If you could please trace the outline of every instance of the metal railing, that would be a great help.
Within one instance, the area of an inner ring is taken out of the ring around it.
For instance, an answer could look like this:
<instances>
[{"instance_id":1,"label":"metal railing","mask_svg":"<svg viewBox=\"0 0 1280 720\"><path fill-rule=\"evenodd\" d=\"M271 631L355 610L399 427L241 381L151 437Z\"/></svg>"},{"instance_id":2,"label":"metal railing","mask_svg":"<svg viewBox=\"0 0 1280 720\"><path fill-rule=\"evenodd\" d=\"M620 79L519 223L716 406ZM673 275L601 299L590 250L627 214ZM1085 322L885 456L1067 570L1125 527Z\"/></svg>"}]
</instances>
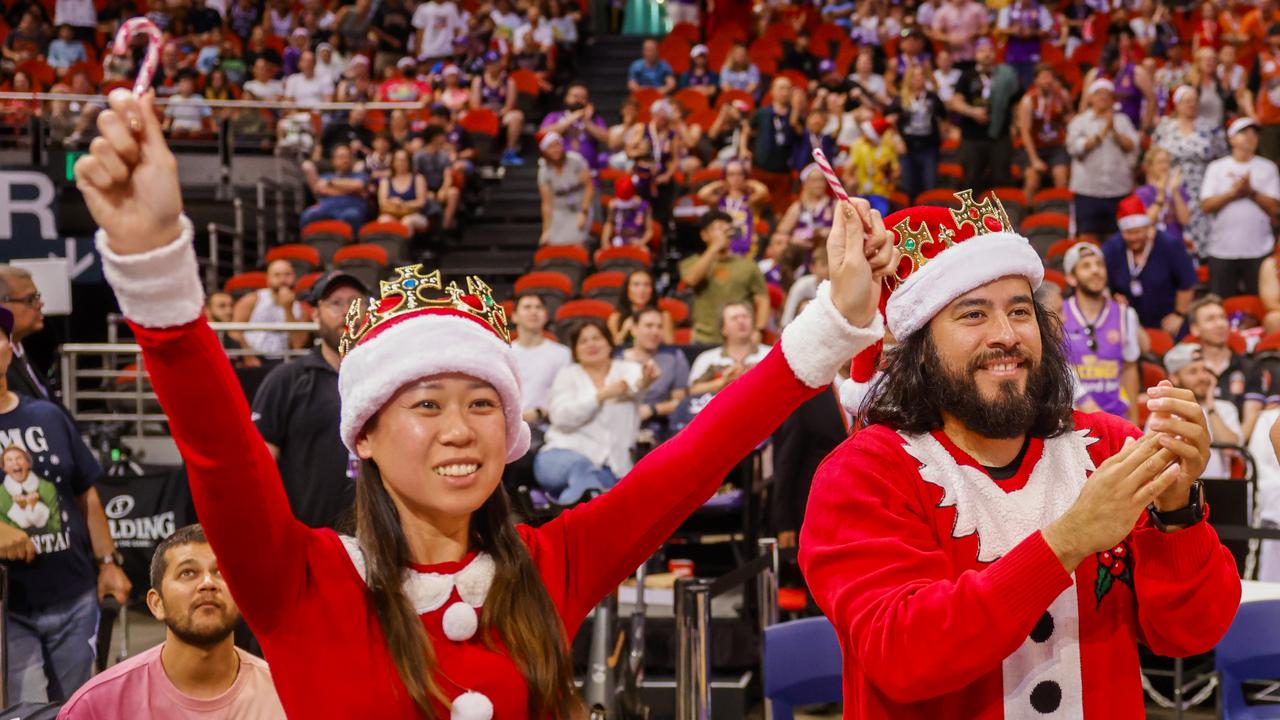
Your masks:
<instances>
[{"instance_id":1,"label":"metal railing","mask_svg":"<svg viewBox=\"0 0 1280 720\"><path fill-rule=\"evenodd\" d=\"M166 435L164 428L167 419L151 386L140 346L134 343L122 342L102 343L68 343L59 347L59 359L63 402L74 419L80 422L123 422L130 425L134 437ZM210 323L216 333L254 331L281 332L317 331L317 323ZM251 349L226 349L232 359L260 354ZM291 349L281 355L286 359L309 353L311 348ZM109 335L118 338L118 321L109 325Z\"/></svg>"},{"instance_id":2,"label":"metal railing","mask_svg":"<svg viewBox=\"0 0 1280 720\"><path fill-rule=\"evenodd\" d=\"M238 196L232 199L234 226L211 222L206 227L209 243L209 255L206 267L206 287L215 288L221 285L221 273L224 251L229 256L226 264L230 265L231 271L228 277L244 272L246 265L244 242L245 237L243 203ZM229 241L224 249L224 234ZM258 258L265 256L264 248Z\"/></svg>"},{"instance_id":3,"label":"metal railing","mask_svg":"<svg viewBox=\"0 0 1280 720\"><path fill-rule=\"evenodd\" d=\"M292 218L297 218L302 212L304 200L301 185L296 183L291 184L266 178L258 178L256 185L256 214L258 258L260 262L265 258L268 244L266 233L267 222L266 213L268 192L274 193L275 209L276 244L284 243L289 236L290 223L285 211L285 193L289 194L292 201ZM297 225L296 219L292 224Z\"/></svg>"},{"instance_id":4,"label":"metal railing","mask_svg":"<svg viewBox=\"0 0 1280 720\"><path fill-rule=\"evenodd\" d=\"M679 578L675 586L676 698L676 720L712 720L711 670L711 600L754 579L756 583L757 620L762 638L764 629L778 621L777 580L780 561L776 538L763 538L758 541L759 554L753 559L724 576L713 580L701 578Z\"/></svg>"}]
</instances>

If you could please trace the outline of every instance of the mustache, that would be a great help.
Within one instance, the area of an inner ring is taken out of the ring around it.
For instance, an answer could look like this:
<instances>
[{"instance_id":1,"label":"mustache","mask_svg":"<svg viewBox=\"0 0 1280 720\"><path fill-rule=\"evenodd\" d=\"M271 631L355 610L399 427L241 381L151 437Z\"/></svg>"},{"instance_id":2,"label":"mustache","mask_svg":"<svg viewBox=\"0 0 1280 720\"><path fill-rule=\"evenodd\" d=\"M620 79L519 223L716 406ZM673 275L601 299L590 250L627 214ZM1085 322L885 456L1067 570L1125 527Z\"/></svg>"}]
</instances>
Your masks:
<instances>
[{"instance_id":1,"label":"mustache","mask_svg":"<svg viewBox=\"0 0 1280 720\"><path fill-rule=\"evenodd\" d=\"M991 363L1003 361L1020 361L1030 368L1035 364L1029 351L1021 346L1016 346L1012 348L986 351L973 357L968 364L968 370L971 374Z\"/></svg>"}]
</instances>

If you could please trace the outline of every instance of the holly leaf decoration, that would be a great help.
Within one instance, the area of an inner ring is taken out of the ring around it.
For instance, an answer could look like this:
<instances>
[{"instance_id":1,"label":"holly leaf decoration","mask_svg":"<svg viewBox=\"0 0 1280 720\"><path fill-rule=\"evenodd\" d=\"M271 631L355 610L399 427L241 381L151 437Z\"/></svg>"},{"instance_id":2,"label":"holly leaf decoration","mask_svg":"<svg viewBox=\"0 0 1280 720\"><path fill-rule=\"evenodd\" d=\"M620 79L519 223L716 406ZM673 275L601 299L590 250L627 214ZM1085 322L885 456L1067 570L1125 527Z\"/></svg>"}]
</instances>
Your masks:
<instances>
[{"instance_id":1,"label":"holly leaf decoration","mask_svg":"<svg viewBox=\"0 0 1280 720\"><path fill-rule=\"evenodd\" d=\"M1097 578L1095 584L1095 593L1097 604L1099 608L1103 598L1110 590L1114 582L1115 578L1111 573L1109 568L1101 563L1097 564Z\"/></svg>"}]
</instances>

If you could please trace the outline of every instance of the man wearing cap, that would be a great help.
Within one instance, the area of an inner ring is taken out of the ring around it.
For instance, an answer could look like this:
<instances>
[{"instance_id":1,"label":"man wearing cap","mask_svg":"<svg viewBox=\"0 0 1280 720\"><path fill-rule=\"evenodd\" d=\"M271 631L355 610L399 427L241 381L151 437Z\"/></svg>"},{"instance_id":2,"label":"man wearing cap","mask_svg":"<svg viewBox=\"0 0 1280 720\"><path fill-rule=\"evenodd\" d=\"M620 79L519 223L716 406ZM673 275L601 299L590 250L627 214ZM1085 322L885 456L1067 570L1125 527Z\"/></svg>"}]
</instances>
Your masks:
<instances>
[{"instance_id":1,"label":"man wearing cap","mask_svg":"<svg viewBox=\"0 0 1280 720\"><path fill-rule=\"evenodd\" d=\"M1069 249L1064 258L1064 272L1074 293L1063 305L1061 314L1067 347L1067 356L1077 378L1075 406L1083 412L1107 412L1137 423L1140 380L1137 364L1141 351L1139 337L1142 332L1136 312L1129 306L1117 302L1110 296L1105 261L1101 249L1092 243L1080 242Z\"/></svg>"},{"instance_id":2,"label":"man wearing cap","mask_svg":"<svg viewBox=\"0 0 1280 720\"><path fill-rule=\"evenodd\" d=\"M1072 378L1057 325L1032 298L1045 272L1040 258L996 203L961 194L961 208L915 207L884 219L905 259L885 308L888 330L897 341L862 407L863 427L828 457L815 475L799 544L801 569L818 604L832 621L843 651L845 719L987 720L1051 717L1103 720L1144 717L1137 640L1160 655L1183 656L1208 651L1221 639L1238 609L1241 587L1234 561L1209 524L1198 483L1209 454L1209 430L1194 394L1165 383L1148 390L1155 419L1147 437L1120 417L1071 410Z\"/></svg>"},{"instance_id":3,"label":"man wearing cap","mask_svg":"<svg viewBox=\"0 0 1280 720\"><path fill-rule=\"evenodd\" d=\"M1260 125L1260 141L1258 151L1262 156L1275 161L1280 160L1280 22L1272 22L1266 32L1265 44L1257 56L1251 70L1248 81L1248 87L1254 98L1254 110Z\"/></svg>"},{"instance_id":4,"label":"man wearing cap","mask_svg":"<svg viewBox=\"0 0 1280 720\"><path fill-rule=\"evenodd\" d=\"M1240 445L1244 438L1237 409L1230 401L1215 397L1217 378L1204 362L1201 346L1181 342L1163 356L1164 367L1173 386L1191 391L1205 416L1211 442L1215 444ZM1201 475L1205 478L1226 479L1231 478L1230 459L1222 450L1215 449L1210 451L1209 459ZM1148 424L1149 429L1154 419L1149 419Z\"/></svg>"},{"instance_id":5,"label":"man wearing cap","mask_svg":"<svg viewBox=\"0 0 1280 720\"><path fill-rule=\"evenodd\" d=\"M645 88L652 88L660 90L664 94L670 93L676 86L674 72L669 64L659 57L657 40L646 39L642 47L642 57L636 60L629 66L627 86L630 93L634 93Z\"/></svg>"},{"instance_id":6,"label":"man wearing cap","mask_svg":"<svg viewBox=\"0 0 1280 720\"><path fill-rule=\"evenodd\" d=\"M1207 166L1200 191L1201 211L1212 217L1209 234L1203 250L1208 257L1210 291L1223 298L1239 295L1257 295L1259 287L1259 269L1274 247L1275 239L1271 229L1273 220L1280 209L1280 176L1275 162L1256 155L1259 139L1257 122L1248 117L1242 117L1231 123L1227 134L1232 153L1212 162Z\"/></svg>"},{"instance_id":7,"label":"man wearing cap","mask_svg":"<svg viewBox=\"0 0 1280 720\"><path fill-rule=\"evenodd\" d=\"M264 379L252 401L253 419L279 467L286 493L295 516L309 527L335 527L354 502L354 476L351 472L348 453L338 438L340 413L338 386L338 344L351 303L368 295L368 288L355 276L335 270L325 274L314 283L307 300L315 306L320 342L310 353L276 367Z\"/></svg>"},{"instance_id":8,"label":"man wearing cap","mask_svg":"<svg viewBox=\"0 0 1280 720\"><path fill-rule=\"evenodd\" d=\"M123 605L131 588L114 545L95 484L104 474L65 412L48 400L16 395L3 377L12 359L13 314L0 307L0 442L4 481L0 485L0 556L9 582L6 603L7 683L10 702L63 702L93 675L100 600L110 595Z\"/></svg>"},{"instance_id":9,"label":"man wearing cap","mask_svg":"<svg viewBox=\"0 0 1280 720\"><path fill-rule=\"evenodd\" d=\"M1136 311L1143 327L1163 330L1175 338L1181 334L1187 311L1199 282L1193 261L1183 243L1158 230L1139 198L1131 195L1120 202L1117 214L1118 232L1103 243L1108 283L1113 294L1124 296L1126 303Z\"/></svg>"},{"instance_id":10,"label":"man wearing cap","mask_svg":"<svg viewBox=\"0 0 1280 720\"><path fill-rule=\"evenodd\" d=\"M720 82L719 75L714 69L710 68L708 59L709 51L706 45L698 44L690 49L690 68L680 76L678 84L681 89L692 88L705 95L710 99L718 91Z\"/></svg>"},{"instance_id":11,"label":"man wearing cap","mask_svg":"<svg viewBox=\"0 0 1280 720\"><path fill-rule=\"evenodd\" d=\"M1133 173L1139 147L1139 135L1127 115L1115 112L1114 83L1104 78L1095 80L1088 87L1088 109L1074 117L1068 125L1066 147L1072 159L1069 188L1073 193L1075 233L1082 236L1106 237L1116 230L1115 218L1118 202L1134 190Z\"/></svg>"},{"instance_id":12,"label":"man wearing cap","mask_svg":"<svg viewBox=\"0 0 1280 720\"><path fill-rule=\"evenodd\" d=\"M564 97L564 109L548 114L540 124L539 133L556 132L564 138L566 149L581 154L594 171L600 169L608 159L604 150L608 142L608 128L603 119L595 113L595 107L590 101L588 88L585 83L574 81L568 85Z\"/></svg>"}]
</instances>

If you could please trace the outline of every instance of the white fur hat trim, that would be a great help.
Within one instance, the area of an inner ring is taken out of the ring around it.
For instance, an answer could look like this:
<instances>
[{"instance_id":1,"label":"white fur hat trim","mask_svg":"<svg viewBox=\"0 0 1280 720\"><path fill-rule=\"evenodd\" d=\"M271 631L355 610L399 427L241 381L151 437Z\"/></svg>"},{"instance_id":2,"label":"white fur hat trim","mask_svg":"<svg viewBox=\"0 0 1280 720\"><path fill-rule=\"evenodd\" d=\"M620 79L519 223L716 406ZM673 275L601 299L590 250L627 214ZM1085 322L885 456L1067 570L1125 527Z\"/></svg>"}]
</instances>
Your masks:
<instances>
[{"instance_id":1,"label":"white fur hat trim","mask_svg":"<svg viewBox=\"0 0 1280 720\"><path fill-rule=\"evenodd\" d=\"M483 694L471 690L460 695L453 700L450 716L451 720L491 720L494 716L494 708L492 702Z\"/></svg>"}]
</instances>

